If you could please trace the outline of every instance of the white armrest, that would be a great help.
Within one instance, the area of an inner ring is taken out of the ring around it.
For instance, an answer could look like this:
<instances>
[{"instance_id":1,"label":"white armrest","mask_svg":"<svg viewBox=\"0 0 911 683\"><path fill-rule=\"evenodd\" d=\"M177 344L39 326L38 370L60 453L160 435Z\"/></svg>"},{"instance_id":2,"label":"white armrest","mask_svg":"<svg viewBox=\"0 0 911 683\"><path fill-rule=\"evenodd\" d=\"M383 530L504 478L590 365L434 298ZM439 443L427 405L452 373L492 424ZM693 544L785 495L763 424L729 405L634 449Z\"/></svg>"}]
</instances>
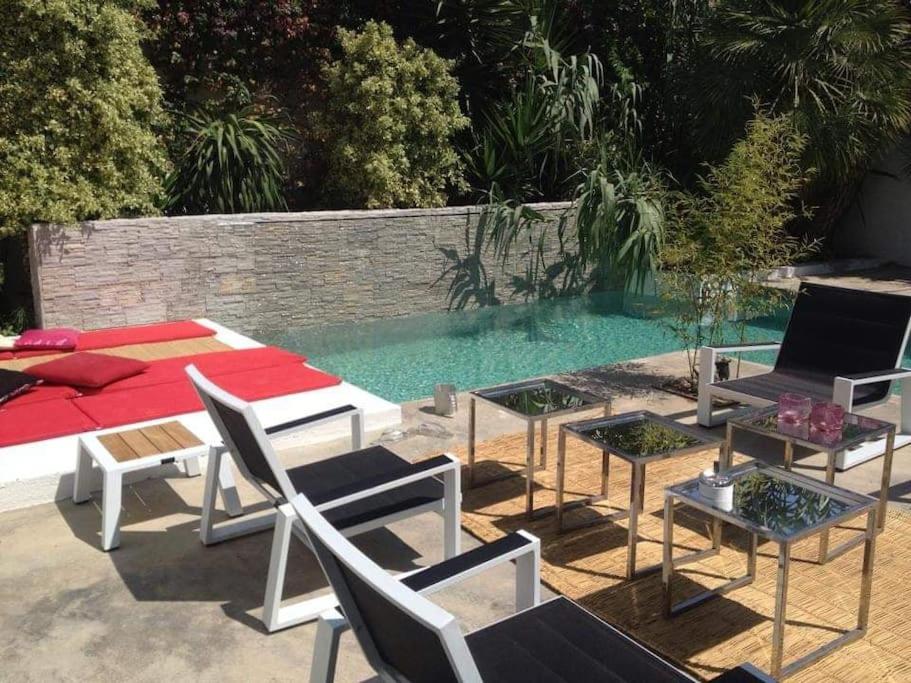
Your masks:
<instances>
[{"instance_id":1,"label":"white armrest","mask_svg":"<svg viewBox=\"0 0 911 683\"><path fill-rule=\"evenodd\" d=\"M352 405L341 405L319 413L313 414L283 423L266 427L265 431L270 439L282 437L336 420L344 418L351 419L351 438L353 450L358 450L363 447L365 440L365 422L363 410Z\"/></svg>"},{"instance_id":2,"label":"white armrest","mask_svg":"<svg viewBox=\"0 0 911 683\"><path fill-rule=\"evenodd\" d=\"M707 348L712 349L717 352L730 353L778 349L782 344L779 342L761 342L759 343L746 343L734 345L714 346L707 345L702 348Z\"/></svg>"},{"instance_id":3,"label":"white armrest","mask_svg":"<svg viewBox=\"0 0 911 683\"><path fill-rule=\"evenodd\" d=\"M861 385L906 378L911 377L911 369L901 368L895 368L895 369L850 375L841 376L835 377L835 382L848 382L854 385Z\"/></svg>"}]
</instances>

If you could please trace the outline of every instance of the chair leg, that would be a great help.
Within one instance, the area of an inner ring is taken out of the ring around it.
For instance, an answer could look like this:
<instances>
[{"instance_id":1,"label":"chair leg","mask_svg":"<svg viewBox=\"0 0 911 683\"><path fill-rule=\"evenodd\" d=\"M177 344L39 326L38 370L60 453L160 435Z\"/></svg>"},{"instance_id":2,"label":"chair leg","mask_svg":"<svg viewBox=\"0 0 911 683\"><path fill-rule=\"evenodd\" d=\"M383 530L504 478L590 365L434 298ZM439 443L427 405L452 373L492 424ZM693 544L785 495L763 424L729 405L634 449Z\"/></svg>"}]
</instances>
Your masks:
<instances>
[{"instance_id":1,"label":"chair leg","mask_svg":"<svg viewBox=\"0 0 911 683\"><path fill-rule=\"evenodd\" d=\"M462 465L458 464L443 474L444 492L443 511L444 559L450 559L460 553L460 538L461 534L460 521L461 495L460 472Z\"/></svg>"},{"instance_id":2,"label":"chair leg","mask_svg":"<svg viewBox=\"0 0 911 683\"><path fill-rule=\"evenodd\" d=\"M239 497L234 480L231 468L231 460L230 455L226 452L222 452L218 468L218 486L226 513L231 517L236 517L243 514L244 510Z\"/></svg>"},{"instance_id":3,"label":"chair leg","mask_svg":"<svg viewBox=\"0 0 911 683\"><path fill-rule=\"evenodd\" d=\"M532 550L516 558L516 611L527 609L540 603L540 540L534 539Z\"/></svg>"},{"instance_id":4,"label":"chair leg","mask_svg":"<svg viewBox=\"0 0 911 683\"><path fill-rule=\"evenodd\" d=\"M199 457L188 458L182 463L186 478L200 476L201 472Z\"/></svg>"},{"instance_id":5,"label":"chair leg","mask_svg":"<svg viewBox=\"0 0 911 683\"><path fill-rule=\"evenodd\" d=\"M320 615L314 645L314 651L310 676L310 683L334 683L340 637L347 628L347 623L338 611L333 610Z\"/></svg>"},{"instance_id":6,"label":"chair leg","mask_svg":"<svg viewBox=\"0 0 911 683\"><path fill-rule=\"evenodd\" d=\"M280 622L279 615L285 578L293 524L295 513L289 504L279 506L275 522L264 604L263 621L270 632L280 628Z\"/></svg>"},{"instance_id":7,"label":"chair leg","mask_svg":"<svg viewBox=\"0 0 911 683\"><path fill-rule=\"evenodd\" d=\"M697 423L704 427L711 427L713 422L712 407L711 385L714 381L716 354L716 349L709 347L702 347L699 352L699 369L697 411Z\"/></svg>"},{"instance_id":8,"label":"chair leg","mask_svg":"<svg viewBox=\"0 0 911 683\"><path fill-rule=\"evenodd\" d=\"M120 542L120 523L122 492L122 473L116 472L104 472L102 516L102 549L108 551L117 548Z\"/></svg>"},{"instance_id":9,"label":"chair leg","mask_svg":"<svg viewBox=\"0 0 911 683\"><path fill-rule=\"evenodd\" d=\"M74 503L83 503L91 498L90 490L93 466L93 461L89 452L80 439L77 452L77 461L74 475L73 490L73 499Z\"/></svg>"},{"instance_id":10,"label":"chair leg","mask_svg":"<svg viewBox=\"0 0 911 683\"><path fill-rule=\"evenodd\" d=\"M213 533L214 519L213 519L216 507L216 498L218 487L219 470L222 464L224 451L220 448L210 447L201 513L200 526L200 541L205 545L209 545L214 542Z\"/></svg>"}]
</instances>

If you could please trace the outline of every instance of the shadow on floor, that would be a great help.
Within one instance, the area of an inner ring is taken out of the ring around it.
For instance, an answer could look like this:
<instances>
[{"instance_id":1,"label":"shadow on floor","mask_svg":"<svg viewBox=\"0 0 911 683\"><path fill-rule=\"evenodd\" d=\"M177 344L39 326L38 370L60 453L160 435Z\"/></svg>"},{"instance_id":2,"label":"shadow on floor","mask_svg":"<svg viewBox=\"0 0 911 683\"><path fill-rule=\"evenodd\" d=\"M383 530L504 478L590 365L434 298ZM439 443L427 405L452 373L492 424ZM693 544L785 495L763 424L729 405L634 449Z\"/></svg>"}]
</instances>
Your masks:
<instances>
[{"instance_id":1,"label":"shadow on floor","mask_svg":"<svg viewBox=\"0 0 911 683\"><path fill-rule=\"evenodd\" d=\"M176 602L182 601L219 602L226 615L265 633L258 615L263 603L272 538L271 530L205 547L199 540L199 508L187 504L165 479L147 480L124 488L120 547L107 554L125 585L137 601ZM381 565L393 572L409 571L418 568L421 554L389 530L379 529L358 536L354 543ZM325 591L327 584L318 563L300 541L292 543L284 592L285 600L304 596L311 597ZM100 546L100 493L90 501L77 506L70 500L57 501L57 509L75 537L102 553ZM188 514L196 519L176 523L161 529L162 521L155 525L145 523L178 515L183 520ZM268 506L262 503L246 507L248 513ZM220 514L216 522L228 520L227 515Z\"/></svg>"}]
</instances>

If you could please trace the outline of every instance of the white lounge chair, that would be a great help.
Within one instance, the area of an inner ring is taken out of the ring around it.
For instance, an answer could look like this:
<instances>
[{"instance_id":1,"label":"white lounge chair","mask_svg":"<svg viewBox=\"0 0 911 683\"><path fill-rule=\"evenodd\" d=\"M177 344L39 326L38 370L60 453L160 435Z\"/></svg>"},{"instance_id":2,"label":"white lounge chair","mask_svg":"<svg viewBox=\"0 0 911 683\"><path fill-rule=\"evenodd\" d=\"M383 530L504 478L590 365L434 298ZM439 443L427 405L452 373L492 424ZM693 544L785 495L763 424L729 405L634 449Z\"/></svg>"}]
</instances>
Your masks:
<instances>
[{"instance_id":1,"label":"white lounge chair","mask_svg":"<svg viewBox=\"0 0 911 683\"><path fill-rule=\"evenodd\" d=\"M511 616L463 636L456 618L423 596L453 572L441 569L449 562L400 579L390 576L345 539L302 494L291 501L346 617L333 609L320 617L310 683L330 683L334 678L340 634L350 626L368 661L384 681L403 682L543 682L596 681L631 682L692 682L696 679L568 599L562 597L528 607ZM728 671L715 680L731 683L767 682L772 680L748 665ZM478 566L469 552L461 560L465 567ZM484 545L472 553L486 551Z\"/></svg>"},{"instance_id":2,"label":"white lounge chair","mask_svg":"<svg viewBox=\"0 0 911 683\"><path fill-rule=\"evenodd\" d=\"M901 381L901 424L894 446L899 447L911 442L911 371L901 366L911 324L911 297L804 283L800 287L782 342L702 347L699 357L698 417L699 425L710 427L722 422L728 415L717 416L713 412L713 398L725 399L755 406L774 404L782 393L793 392L819 400L834 401L850 412L888 401L893 381ZM719 354L761 350L778 349L774 370L755 376L716 382L715 363ZM879 441L839 455L836 464L840 470L879 456L884 450L884 443Z\"/></svg>"},{"instance_id":3,"label":"white lounge chair","mask_svg":"<svg viewBox=\"0 0 911 683\"><path fill-rule=\"evenodd\" d=\"M460 462L455 456L444 454L413 464L381 446L363 448L363 413L349 404L264 429L251 405L221 389L191 365L186 369L224 443L211 446L200 530L201 541L207 545L275 527L265 594L263 621L270 632L315 619L322 612L336 604L334 596L327 595L282 606L282 595L292 532L306 543L306 539L287 502L300 492L306 493L344 535L353 536L424 512L437 512L443 517L444 555L447 559L458 554L460 533ZM353 451L289 469L282 467L270 439L340 418L351 418ZM267 514L214 524L220 476L228 465L228 453L245 479L274 506Z\"/></svg>"}]
</instances>

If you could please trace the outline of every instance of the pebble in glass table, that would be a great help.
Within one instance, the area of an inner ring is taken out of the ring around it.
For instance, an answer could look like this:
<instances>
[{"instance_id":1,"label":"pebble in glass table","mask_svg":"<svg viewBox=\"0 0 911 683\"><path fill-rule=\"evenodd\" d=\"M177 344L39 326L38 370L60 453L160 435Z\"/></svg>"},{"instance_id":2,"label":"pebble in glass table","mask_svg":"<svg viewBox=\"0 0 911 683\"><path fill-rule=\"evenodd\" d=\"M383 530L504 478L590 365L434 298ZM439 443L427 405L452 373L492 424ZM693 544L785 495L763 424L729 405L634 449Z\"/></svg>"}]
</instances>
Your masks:
<instances>
[{"instance_id":1,"label":"pebble in glass table","mask_svg":"<svg viewBox=\"0 0 911 683\"><path fill-rule=\"evenodd\" d=\"M560 429L558 444L556 508L556 526L559 533L572 529L629 518L626 578L661 569L661 563L636 571L636 562L639 514L643 508L647 463L688 455L714 447L723 448L724 440L648 411L635 411L614 416L564 424ZM602 450L601 493L564 504L564 491L567 435L579 439ZM570 526L564 523L565 510L607 500L611 453L631 465L629 508ZM712 531L720 539L720 525Z\"/></svg>"},{"instance_id":2,"label":"pebble in glass table","mask_svg":"<svg viewBox=\"0 0 911 683\"><path fill-rule=\"evenodd\" d=\"M545 468L547 460L547 432L548 420L559 418L590 410L601 409L609 416L611 408L610 399L601 398L551 380L532 380L478 390L470 392L469 414L468 461L468 488L475 486L476 403L480 401L527 422L526 454L526 512L529 519L534 515L534 474L536 470ZM535 440L537 423L540 423L541 439L539 464L535 466ZM487 484L517 475L511 472L503 476L491 478L477 485Z\"/></svg>"},{"instance_id":3,"label":"pebble in glass table","mask_svg":"<svg viewBox=\"0 0 911 683\"><path fill-rule=\"evenodd\" d=\"M877 528L882 531L885 524L892 467L896 426L890 423L851 413L844 413L844 426L840 433L821 433L807 422L797 425L779 421L777 405L753 411L740 417L731 417L727 424L727 458L725 465L730 466L733 432L738 429L783 441L785 445L784 466L788 471L792 468L794 446L799 445L815 451L827 453L826 484L835 484L835 470L836 456L840 452L886 436L886 446L883 461ZM829 533L824 531L820 538L819 562L824 563L840 554L845 548L828 549Z\"/></svg>"},{"instance_id":4,"label":"pebble in glass table","mask_svg":"<svg viewBox=\"0 0 911 683\"><path fill-rule=\"evenodd\" d=\"M864 636L868 627L876 533L876 499L753 460L728 470L726 474L733 480L734 492L731 510L720 509L699 494L699 478L668 487L665 492L663 563L664 612L666 616L673 616L711 599L753 582L756 575L756 558L759 535L779 545L770 673L776 679L791 675L837 649ZM784 666L784 635L792 544L865 514L867 518L866 529L852 540L851 547L864 544L857 624L824 645ZM714 589L705 591L674 605L672 597L672 580L675 569L703 557L705 551L673 558L673 532L675 501L699 510L716 520L741 528L750 534L747 556L747 573Z\"/></svg>"}]
</instances>

